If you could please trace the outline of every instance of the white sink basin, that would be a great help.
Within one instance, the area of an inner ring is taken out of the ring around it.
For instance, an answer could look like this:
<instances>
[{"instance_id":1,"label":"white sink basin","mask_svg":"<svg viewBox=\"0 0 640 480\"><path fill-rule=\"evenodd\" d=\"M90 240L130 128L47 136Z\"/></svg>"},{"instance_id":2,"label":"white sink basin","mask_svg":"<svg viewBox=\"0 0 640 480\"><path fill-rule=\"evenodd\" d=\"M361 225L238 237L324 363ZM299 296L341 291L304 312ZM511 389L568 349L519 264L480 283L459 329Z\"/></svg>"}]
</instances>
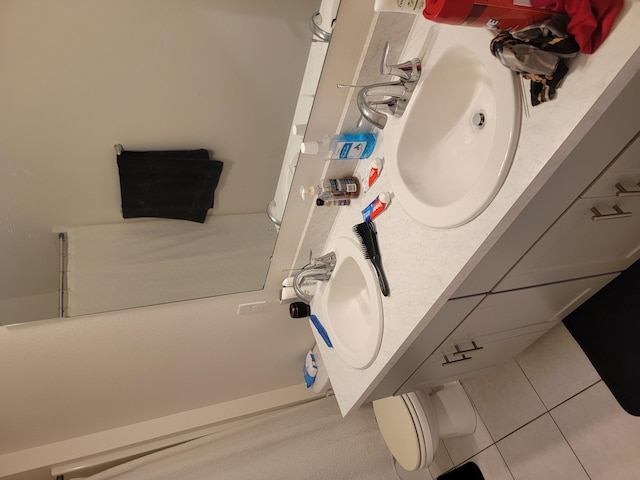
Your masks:
<instances>
[{"instance_id":1,"label":"white sink basin","mask_svg":"<svg viewBox=\"0 0 640 480\"><path fill-rule=\"evenodd\" d=\"M336 256L336 265L330 279L319 283L311 304L311 309L326 329L335 351L347 365L357 369L367 368L376 358L381 344L383 328L383 312L380 288L375 270L370 261L365 259L358 243L347 237L339 237L329 243L327 251L333 251Z\"/></svg>"},{"instance_id":2,"label":"white sink basin","mask_svg":"<svg viewBox=\"0 0 640 480\"><path fill-rule=\"evenodd\" d=\"M520 124L520 97L517 77L493 57L489 49L491 34L482 28L437 25L431 36L432 46L423 60L421 78L403 116L399 118L389 118L384 133L384 149L391 183L395 197L409 215L422 224L442 228L456 227L472 220L486 208L497 194L507 175L515 152Z\"/></svg>"}]
</instances>

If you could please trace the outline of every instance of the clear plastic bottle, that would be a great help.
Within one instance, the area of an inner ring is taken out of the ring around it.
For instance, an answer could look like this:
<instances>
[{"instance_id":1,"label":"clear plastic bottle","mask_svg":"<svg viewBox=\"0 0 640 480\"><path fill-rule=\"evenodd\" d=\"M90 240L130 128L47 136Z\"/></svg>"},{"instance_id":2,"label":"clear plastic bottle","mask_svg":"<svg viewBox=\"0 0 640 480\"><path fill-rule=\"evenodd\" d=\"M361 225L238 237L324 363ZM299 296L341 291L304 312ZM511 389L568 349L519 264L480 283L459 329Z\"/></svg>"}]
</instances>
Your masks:
<instances>
[{"instance_id":1,"label":"clear plastic bottle","mask_svg":"<svg viewBox=\"0 0 640 480\"><path fill-rule=\"evenodd\" d=\"M301 186L300 191L302 198L305 199L307 195L317 196L319 198L324 200L333 199L356 198L359 196L360 190L360 185L358 180L354 177L346 177L348 178L332 179L327 179L323 181L321 185L314 185L307 187Z\"/></svg>"},{"instance_id":2,"label":"clear plastic bottle","mask_svg":"<svg viewBox=\"0 0 640 480\"><path fill-rule=\"evenodd\" d=\"M316 201L316 205L319 206L335 207L338 206L349 206L351 201L351 200L347 198L345 199L327 199L325 200L317 197Z\"/></svg>"},{"instance_id":3,"label":"clear plastic bottle","mask_svg":"<svg viewBox=\"0 0 640 480\"><path fill-rule=\"evenodd\" d=\"M364 159L369 157L375 148L376 140L376 136L372 133L348 133L336 135L332 137L326 135L319 141L313 141L303 142L301 147L302 154L323 155L328 159Z\"/></svg>"}]
</instances>

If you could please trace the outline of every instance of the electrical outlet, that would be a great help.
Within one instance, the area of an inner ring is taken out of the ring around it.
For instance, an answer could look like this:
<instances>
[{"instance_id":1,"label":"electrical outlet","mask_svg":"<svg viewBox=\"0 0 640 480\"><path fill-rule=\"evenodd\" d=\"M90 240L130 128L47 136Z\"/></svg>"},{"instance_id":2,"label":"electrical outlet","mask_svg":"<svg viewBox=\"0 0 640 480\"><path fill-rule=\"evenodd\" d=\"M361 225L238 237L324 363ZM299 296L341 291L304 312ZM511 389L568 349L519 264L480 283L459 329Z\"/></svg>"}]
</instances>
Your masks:
<instances>
[{"instance_id":1,"label":"electrical outlet","mask_svg":"<svg viewBox=\"0 0 640 480\"><path fill-rule=\"evenodd\" d=\"M258 302L249 303L243 304L239 304L237 312L238 315L242 315L256 313L261 312L264 308L266 301L260 301Z\"/></svg>"}]
</instances>

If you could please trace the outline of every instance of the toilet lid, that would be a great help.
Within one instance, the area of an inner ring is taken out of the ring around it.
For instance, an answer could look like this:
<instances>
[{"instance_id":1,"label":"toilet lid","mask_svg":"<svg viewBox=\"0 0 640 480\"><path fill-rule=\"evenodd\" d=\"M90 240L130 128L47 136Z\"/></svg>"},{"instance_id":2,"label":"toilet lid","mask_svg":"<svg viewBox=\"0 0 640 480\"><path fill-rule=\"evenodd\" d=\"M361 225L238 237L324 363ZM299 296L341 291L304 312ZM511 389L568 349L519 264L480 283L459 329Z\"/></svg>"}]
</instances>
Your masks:
<instances>
[{"instance_id":1,"label":"toilet lid","mask_svg":"<svg viewBox=\"0 0 640 480\"><path fill-rule=\"evenodd\" d=\"M378 425L384 440L395 459L406 471L413 471L419 469L423 465L424 453L424 441L421 428L416 423L415 412L412 404L402 396L389 397L374 401L373 406Z\"/></svg>"}]
</instances>

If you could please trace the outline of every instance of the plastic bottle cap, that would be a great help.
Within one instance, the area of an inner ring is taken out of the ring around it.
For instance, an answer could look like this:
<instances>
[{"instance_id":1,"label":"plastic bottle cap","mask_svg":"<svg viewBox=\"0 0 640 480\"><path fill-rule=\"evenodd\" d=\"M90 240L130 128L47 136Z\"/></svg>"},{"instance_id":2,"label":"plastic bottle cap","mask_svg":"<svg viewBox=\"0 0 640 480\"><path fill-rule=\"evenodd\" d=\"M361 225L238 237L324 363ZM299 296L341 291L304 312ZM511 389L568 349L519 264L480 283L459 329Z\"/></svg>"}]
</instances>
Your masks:
<instances>
[{"instance_id":1,"label":"plastic bottle cap","mask_svg":"<svg viewBox=\"0 0 640 480\"><path fill-rule=\"evenodd\" d=\"M314 186L304 187L306 186L301 186L300 189L300 193L303 200L306 199L306 195L308 194L314 196L318 194L318 188Z\"/></svg>"},{"instance_id":2,"label":"plastic bottle cap","mask_svg":"<svg viewBox=\"0 0 640 480\"><path fill-rule=\"evenodd\" d=\"M319 153L319 146L320 146L319 142L315 141L311 141L307 142L302 142L300 147L301 153L306 154L310 154L314 155Z\"/></svg>"},{"instance_id":3,"label":"plastic bottle cap","mask_svg":"<svg viewBox=\"0 0 640 480\"><path fill-rule=\"evenodd\" d=\"M304 318L309 316L311 312L309 305L303 302L294 302L289 305L290 314L291 318Z\"/></svg>"},{"instance_id":4,"label":"plastic bottle cap","mask_svg":"<svg viewBox=\"0 0 640 480\"><path fill-rule=\"evenodd\" d=\"M291 133L294 135L299 136L303 136L306 129L306 124L293 124L292 127Z\"/></svg>"}]
</instances>

